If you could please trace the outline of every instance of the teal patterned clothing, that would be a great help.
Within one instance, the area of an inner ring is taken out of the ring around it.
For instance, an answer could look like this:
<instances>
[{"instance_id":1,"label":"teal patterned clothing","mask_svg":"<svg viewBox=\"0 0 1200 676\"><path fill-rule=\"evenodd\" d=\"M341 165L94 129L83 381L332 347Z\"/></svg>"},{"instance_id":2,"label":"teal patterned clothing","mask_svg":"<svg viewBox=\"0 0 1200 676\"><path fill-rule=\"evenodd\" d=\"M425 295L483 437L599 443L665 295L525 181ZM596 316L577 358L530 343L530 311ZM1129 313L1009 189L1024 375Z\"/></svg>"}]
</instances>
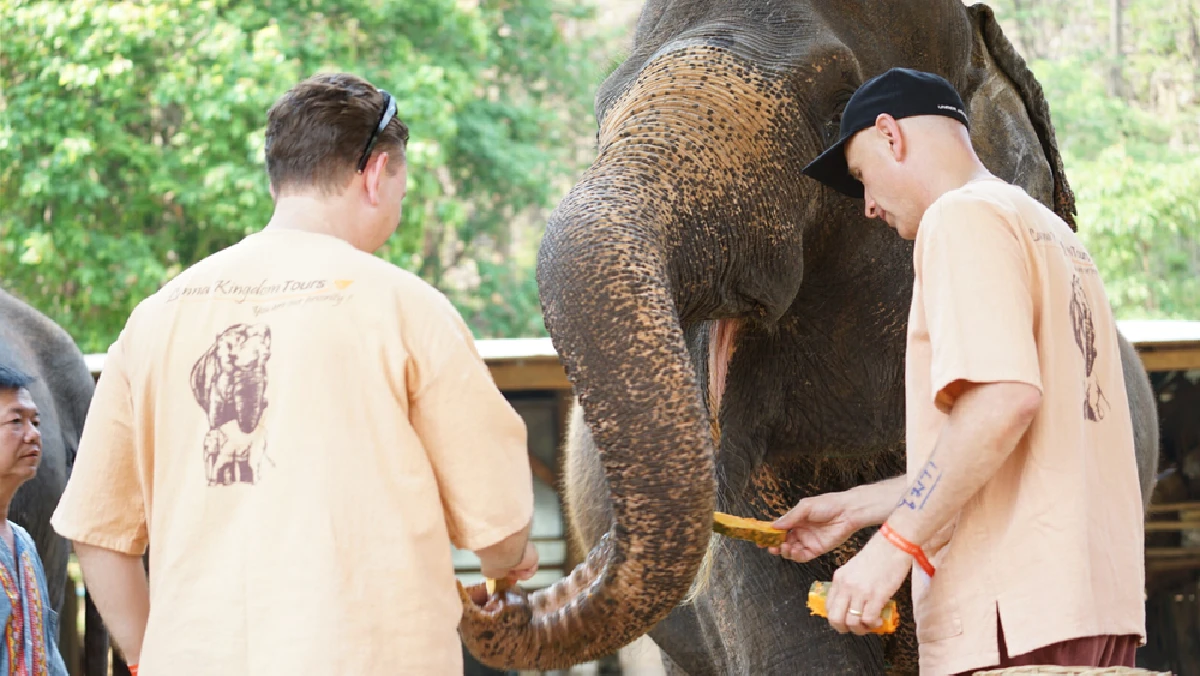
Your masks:
<instances>
[{"instance_id":1,"label":"teal patterned clothing","mask_svg":"<svg viewBox=\"0 0 1200 676\"><path fill-rule=\"evenodd\" d=\"M49 605L49 598L43 566L32 538L21 526L9 521L14 534L15 553L0 539L0 584L4 592L0 595L0 624L3 628L3 652L0 656L0 676L67 676L67 671L57 645L59 622L57 614Z\"/></svg>"}]
</instances>

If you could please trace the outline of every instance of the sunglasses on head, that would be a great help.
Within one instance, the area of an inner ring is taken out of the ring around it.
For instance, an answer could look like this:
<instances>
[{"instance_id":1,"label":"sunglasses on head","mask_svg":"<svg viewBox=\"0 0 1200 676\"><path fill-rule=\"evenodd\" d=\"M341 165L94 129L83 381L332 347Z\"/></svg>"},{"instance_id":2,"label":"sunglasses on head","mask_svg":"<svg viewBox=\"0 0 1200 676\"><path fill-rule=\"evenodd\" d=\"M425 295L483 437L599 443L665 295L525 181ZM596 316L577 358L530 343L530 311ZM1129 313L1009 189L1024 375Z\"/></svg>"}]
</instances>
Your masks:
<instances>
[{"instance_id":1,"label":"sunglasses on head","mask_svg":"<svg viewBox=\"0 0 1200 676\"><path fill-rule=\"evenodd\" d=\"M394 116L396 112L397 108L395 99L385 90L378 90L384 95L384 108L379 121L369 138L357 166L357 172L360 173L364 171L373 147L379 136Z\"/></svg>"}]
</instances>

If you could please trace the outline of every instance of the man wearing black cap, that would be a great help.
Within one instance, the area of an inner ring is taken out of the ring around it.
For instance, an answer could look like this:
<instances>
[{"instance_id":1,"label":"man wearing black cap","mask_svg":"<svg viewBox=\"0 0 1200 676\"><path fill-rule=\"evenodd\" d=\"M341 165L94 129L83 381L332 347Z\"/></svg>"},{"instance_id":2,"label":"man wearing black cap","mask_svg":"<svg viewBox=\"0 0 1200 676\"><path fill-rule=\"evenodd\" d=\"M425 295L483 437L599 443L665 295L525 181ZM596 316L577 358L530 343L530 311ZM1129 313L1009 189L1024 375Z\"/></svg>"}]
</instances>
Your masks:
<instances>
[{"instance_id":1,"label":"man wearing black cap","mask_svg":"<svg viewBox=\"0 0 1200 676\"><path fill-rule=\"evenodd\" d=\"M860 528L882 524L861 551L834 574L827 601L829 623L838 631L862 634L879 625L881 609L911 571L922 674L954 674L1017 665L1133 666L1135 649L1144 641L1143 512L1115 324L1099 275L1084 246L1061 219L1022 190L991 175L973 151L965 107L951 83L934 74L896 68L864 83L845 106L839 141L805 168L804 173L848 196L864 200L866 216L881 219L914 245L914 281L906 353L906 476L842 492L806 498L774 524L789 531L786 542L771 552L804 562L833 550Z\"/></svg>"}]
</instances>

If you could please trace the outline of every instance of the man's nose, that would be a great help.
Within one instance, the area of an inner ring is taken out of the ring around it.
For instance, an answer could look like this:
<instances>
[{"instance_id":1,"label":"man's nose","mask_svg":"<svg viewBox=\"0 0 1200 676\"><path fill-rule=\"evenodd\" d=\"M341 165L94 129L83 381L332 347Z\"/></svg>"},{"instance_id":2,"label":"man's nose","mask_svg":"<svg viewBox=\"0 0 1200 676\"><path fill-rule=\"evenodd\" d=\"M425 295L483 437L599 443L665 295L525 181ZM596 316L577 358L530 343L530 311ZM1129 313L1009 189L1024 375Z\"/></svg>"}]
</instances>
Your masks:
<instances>
[{"instance_id":1,"label":"man's nose","mask_svg":"<svg viewBox=\"0 0 1200 676\"><path fill-rule=\"evenodd\" d=\"M27 423L27 430L25 438L25 444L40 444L41 435L40 428L32 423Z\"/></svg>"},{"instance_id":2,"label":"man's nose","mask_svg":"<svg viewBox=\"0 0 1200 676\"><path fill-rule=\"evenodd\" d=\"M865 200L865 214L867 218L876 218L878 215L878 211L877 206L873 199L866 195Z\"/></svg>"}]
</instances>

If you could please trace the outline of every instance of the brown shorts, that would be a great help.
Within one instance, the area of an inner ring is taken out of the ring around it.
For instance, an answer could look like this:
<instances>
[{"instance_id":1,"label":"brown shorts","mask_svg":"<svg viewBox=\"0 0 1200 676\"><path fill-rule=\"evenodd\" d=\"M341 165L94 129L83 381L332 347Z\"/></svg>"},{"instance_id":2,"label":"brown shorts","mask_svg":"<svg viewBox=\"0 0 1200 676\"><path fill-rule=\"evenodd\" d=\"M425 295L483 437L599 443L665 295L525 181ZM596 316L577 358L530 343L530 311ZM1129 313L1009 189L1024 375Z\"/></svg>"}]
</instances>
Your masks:
<instances>
[{"instance_id":1,"label":"brown shorts","mask_svg":"<svg viewBox=\"0 0 1200 676\"><path fill-rule=\"evenodd\" d=\"M1000 668L1040 665L1046 666L1135 667L1135 653L1140 643L1139 635L1104 635L1084 637L1051 644L1017 656L1009 656L1007 650L1002 628L997 616L997 638L1000 657L999 664L963 672L957 676L969 676L977 671Z\"/></svg>"}]
</instances>

